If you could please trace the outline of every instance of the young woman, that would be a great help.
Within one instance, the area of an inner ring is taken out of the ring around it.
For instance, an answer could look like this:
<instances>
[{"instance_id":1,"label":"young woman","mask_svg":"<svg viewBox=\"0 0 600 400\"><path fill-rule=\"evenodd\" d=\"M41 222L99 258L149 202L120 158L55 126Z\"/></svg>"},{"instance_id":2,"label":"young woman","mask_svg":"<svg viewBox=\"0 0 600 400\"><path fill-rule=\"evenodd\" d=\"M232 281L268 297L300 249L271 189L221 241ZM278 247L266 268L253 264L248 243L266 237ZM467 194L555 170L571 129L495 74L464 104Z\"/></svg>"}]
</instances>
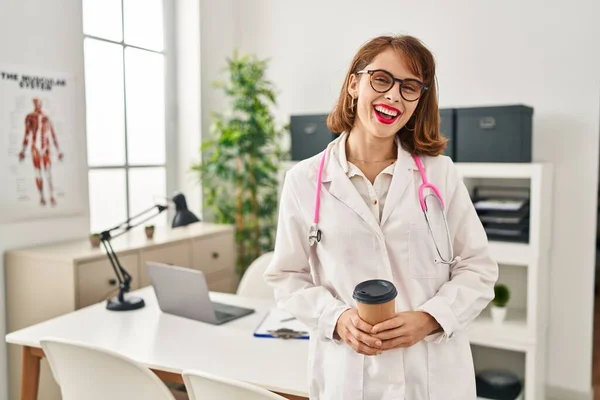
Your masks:
<instances>
[{"instance_id":1,"label":"young woman","mask_svg":"<svg viewBox=\"0 0 600 400\"><path fill-rule=\"evenodd\" d=\"M309 363L311 399L376 400L468 400L476 398L473 362L466 328L493 298L498 266L489 256L487 238L464 185L451 159L442 155L447 141L439 133L439 117L435 81L435 62L433 56L421 42L410 36L381 36L373 39L360 48L349 69L337 104L328 119L329 130L341 134L321 154L301 162L287 172L281 197L279 222L273 259L264 277L273 288L278 304L311 328ZM356 285L369 279L384 279L393 283L397 290L395 317L372 326L359 317L353 294ZM437 192L439 197L428 196Z\"/></svg>"}]
</instances>

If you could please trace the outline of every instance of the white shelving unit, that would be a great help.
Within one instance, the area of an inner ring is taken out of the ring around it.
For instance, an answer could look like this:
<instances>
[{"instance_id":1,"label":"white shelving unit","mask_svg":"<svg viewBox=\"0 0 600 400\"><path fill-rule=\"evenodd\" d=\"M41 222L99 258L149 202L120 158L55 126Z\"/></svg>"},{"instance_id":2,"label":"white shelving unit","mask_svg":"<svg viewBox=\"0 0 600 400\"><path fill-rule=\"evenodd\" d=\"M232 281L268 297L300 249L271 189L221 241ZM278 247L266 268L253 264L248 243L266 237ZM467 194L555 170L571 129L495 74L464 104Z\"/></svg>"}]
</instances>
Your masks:
<instances>
[{"instance_id":1,"label":"white shelving unit","mask_svg":"<svg viewBox=\"0 0 600 400\"><path fill-rule=\"evenodd\" d=\"M467 186L514 184L530 187L530 228L528 244L490 241L491 254L499 266L501 279L505 268L523 268L523 275L526 280L526 293L517 293L525 299L525 308L510 309L510 302L506 321L500 326L494 324L486 310L470 325L469 332L471 344L491 348L524 353L525 365L524 370L525 400L545 400L545 369L547 345L549 256L552 224L552 168L549 164L531 163L522 164L486 163L456 163L460 174ZM512 297L516 295L512 287Z\"/></svg>"}]
</instances>

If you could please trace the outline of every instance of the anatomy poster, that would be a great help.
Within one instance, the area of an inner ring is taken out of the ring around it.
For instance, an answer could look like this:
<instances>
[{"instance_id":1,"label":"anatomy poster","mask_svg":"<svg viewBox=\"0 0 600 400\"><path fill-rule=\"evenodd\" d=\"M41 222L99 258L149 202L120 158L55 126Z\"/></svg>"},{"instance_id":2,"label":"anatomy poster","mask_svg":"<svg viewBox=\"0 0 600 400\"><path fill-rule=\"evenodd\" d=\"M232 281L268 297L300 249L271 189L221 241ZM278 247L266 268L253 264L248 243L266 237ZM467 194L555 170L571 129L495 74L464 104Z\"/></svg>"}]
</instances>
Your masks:
<instances>
[{"instance_id":1,"label":"anatomy poster","mask_svg":"<svg viewBox=\"0 0 600 400\"><path fill-rule=\"evenodd\" d=\"M0 150L3 154L0 158L0 182L2 186L0 198L0 221L7 222L79 213L83 211L82 196L85 192L81 180L81 171L77 171L77 148L76 143L85 143L77 136L85 133L75 131L75 93L72 80L68 75L0 66Z\"/></svg>"}]
</instances>

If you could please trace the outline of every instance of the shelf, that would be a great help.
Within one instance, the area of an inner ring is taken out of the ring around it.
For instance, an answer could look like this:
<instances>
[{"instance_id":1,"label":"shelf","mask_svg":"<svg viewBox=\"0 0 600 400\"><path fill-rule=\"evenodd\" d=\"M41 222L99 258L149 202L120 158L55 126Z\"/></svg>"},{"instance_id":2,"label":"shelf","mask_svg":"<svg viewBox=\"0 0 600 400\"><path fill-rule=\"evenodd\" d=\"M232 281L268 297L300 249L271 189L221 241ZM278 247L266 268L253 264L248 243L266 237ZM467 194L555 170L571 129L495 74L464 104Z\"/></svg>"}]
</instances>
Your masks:
<instances>
[{"instance_id":1,"label":"shelf","mask_svg":"<svg viewBox=\"0 0 600 400\"><path fill-rule=\"evenodd\" d=\"M524 391L519 394L519 396L514 400L523 400L524 398ZM480 397L477 397L476 400L494 400L492 399Z\"/></svg>"},{"instance_id":2,"label":"shelf","mask_svg":"<svg viewBox=\"0 0 600 400\"><path fill-rule=\"evenodd\" d=\"M514 400L523 400L524 396L523 398L523 393L522 393ZM477 397L476 400L493 400L491 399L481 397Z\"/></svg>"},{"instance_id":3,"label":"shelf","mask_svg":"<svg viewBox=\"0 0 600 400\"><path fill-rule=\"evenodd\" d=\"M529 244L521 243L494 241L490 240L489 245L490 253L493 260L500 264L522 266L527 266L531 264L533 260L531 247Z\"/></svg>"},{"instance_id":4,"label":"shelf","mask_svg":"<svg viewBox=\"0 0 600 400\"><path fill-rule=\"evenodd\" d=\"M524 310L512 309L508 308L506 320L500 325L496 325L492 320L488 310L484 310L481 314L469 327L467 331L472 344L501 349L519 351L527 351L531 346L535 344L535 338L529 332L527 328L526 316Z\"/></svg>"},{"instance_id":5,"label":"shelf","mask_svg":"<svg viewBox=\"0 0 600 400\"><path fill-rule=\"evenodd\" d=\"M489 178L512 179L530 179L540 172L543 164L529 163L464 163L459 162L455 163L460 175L464 178Z\"/></svg>"}]
</instances>

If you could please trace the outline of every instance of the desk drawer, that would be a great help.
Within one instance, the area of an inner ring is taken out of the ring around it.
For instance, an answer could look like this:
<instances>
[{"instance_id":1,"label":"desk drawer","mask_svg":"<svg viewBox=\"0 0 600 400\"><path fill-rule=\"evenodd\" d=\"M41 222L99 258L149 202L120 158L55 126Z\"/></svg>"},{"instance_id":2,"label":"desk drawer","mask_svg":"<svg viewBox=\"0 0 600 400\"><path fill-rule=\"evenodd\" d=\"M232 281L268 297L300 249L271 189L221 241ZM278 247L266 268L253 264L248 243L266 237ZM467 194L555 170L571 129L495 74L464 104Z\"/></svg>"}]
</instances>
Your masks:
<instances>
[{"instance_id":1,"label":"desk drawer","mask_svg":"<svg viewBox=\"0 0 600 400\"><path fill-rule=\"evenodd\" d=\"M219 271L226 270L235 271L235 261L236 255L233 231L220 235L203 238L193 239L192 256L193 268L202 271L207 275Z\"/></svg>"},{"instance_id":2,"label":"desk drawer","mask_svg":"<svg viewBox=\"0 0 600 400\"><path fill-rule=\"evenodd\" d=\"M214 292L231 293L235 294L237 287L237 281L234 277L230 277L230 278L222 280L216 281L207 281L207 285L210 291Z\"/></svg>"},{"instance_id":3,"label":"desk drawer","mask_svg":"<svg viewBox=\"0 0 600 400\"><path fill-rule=\"evenodd\" d=\"M210 291L229 293L235 293L239 282L238 276L235 270L227 269L215 272L206 275L207 285Z\"/></svg>"},{"instance_id":4,"label":"desk drawer","mask_svg":"<svg viewBox=\"0 0 600 400\"><path fill-rule=\"evenodd\" d=\"M190 242L186 240L178 243L162 245L162 246L145 249L141 252L140 275L140 287L144 287L151 284L147 271L146 262L151 261L183 267L189 268L192 266L191 259L191 255Z\"/></svg>"},{"instance_id":5,"label":"desk drawer","mask_svg":"<svg viewBox=\"0 0 600 400\"><path fill-rule=\"evenodd\" d=\"M107 257L105 260L100 260L82 263L77 265L76 277L77 291L77 301L76 308L79 309L105 300L118 294L118 281L110 262ZM137 253L122 255L118 253L118 258L122 265L132 277L131 289L134 290L139 288L139 258Z\"/></svg>"}]
</instances>

